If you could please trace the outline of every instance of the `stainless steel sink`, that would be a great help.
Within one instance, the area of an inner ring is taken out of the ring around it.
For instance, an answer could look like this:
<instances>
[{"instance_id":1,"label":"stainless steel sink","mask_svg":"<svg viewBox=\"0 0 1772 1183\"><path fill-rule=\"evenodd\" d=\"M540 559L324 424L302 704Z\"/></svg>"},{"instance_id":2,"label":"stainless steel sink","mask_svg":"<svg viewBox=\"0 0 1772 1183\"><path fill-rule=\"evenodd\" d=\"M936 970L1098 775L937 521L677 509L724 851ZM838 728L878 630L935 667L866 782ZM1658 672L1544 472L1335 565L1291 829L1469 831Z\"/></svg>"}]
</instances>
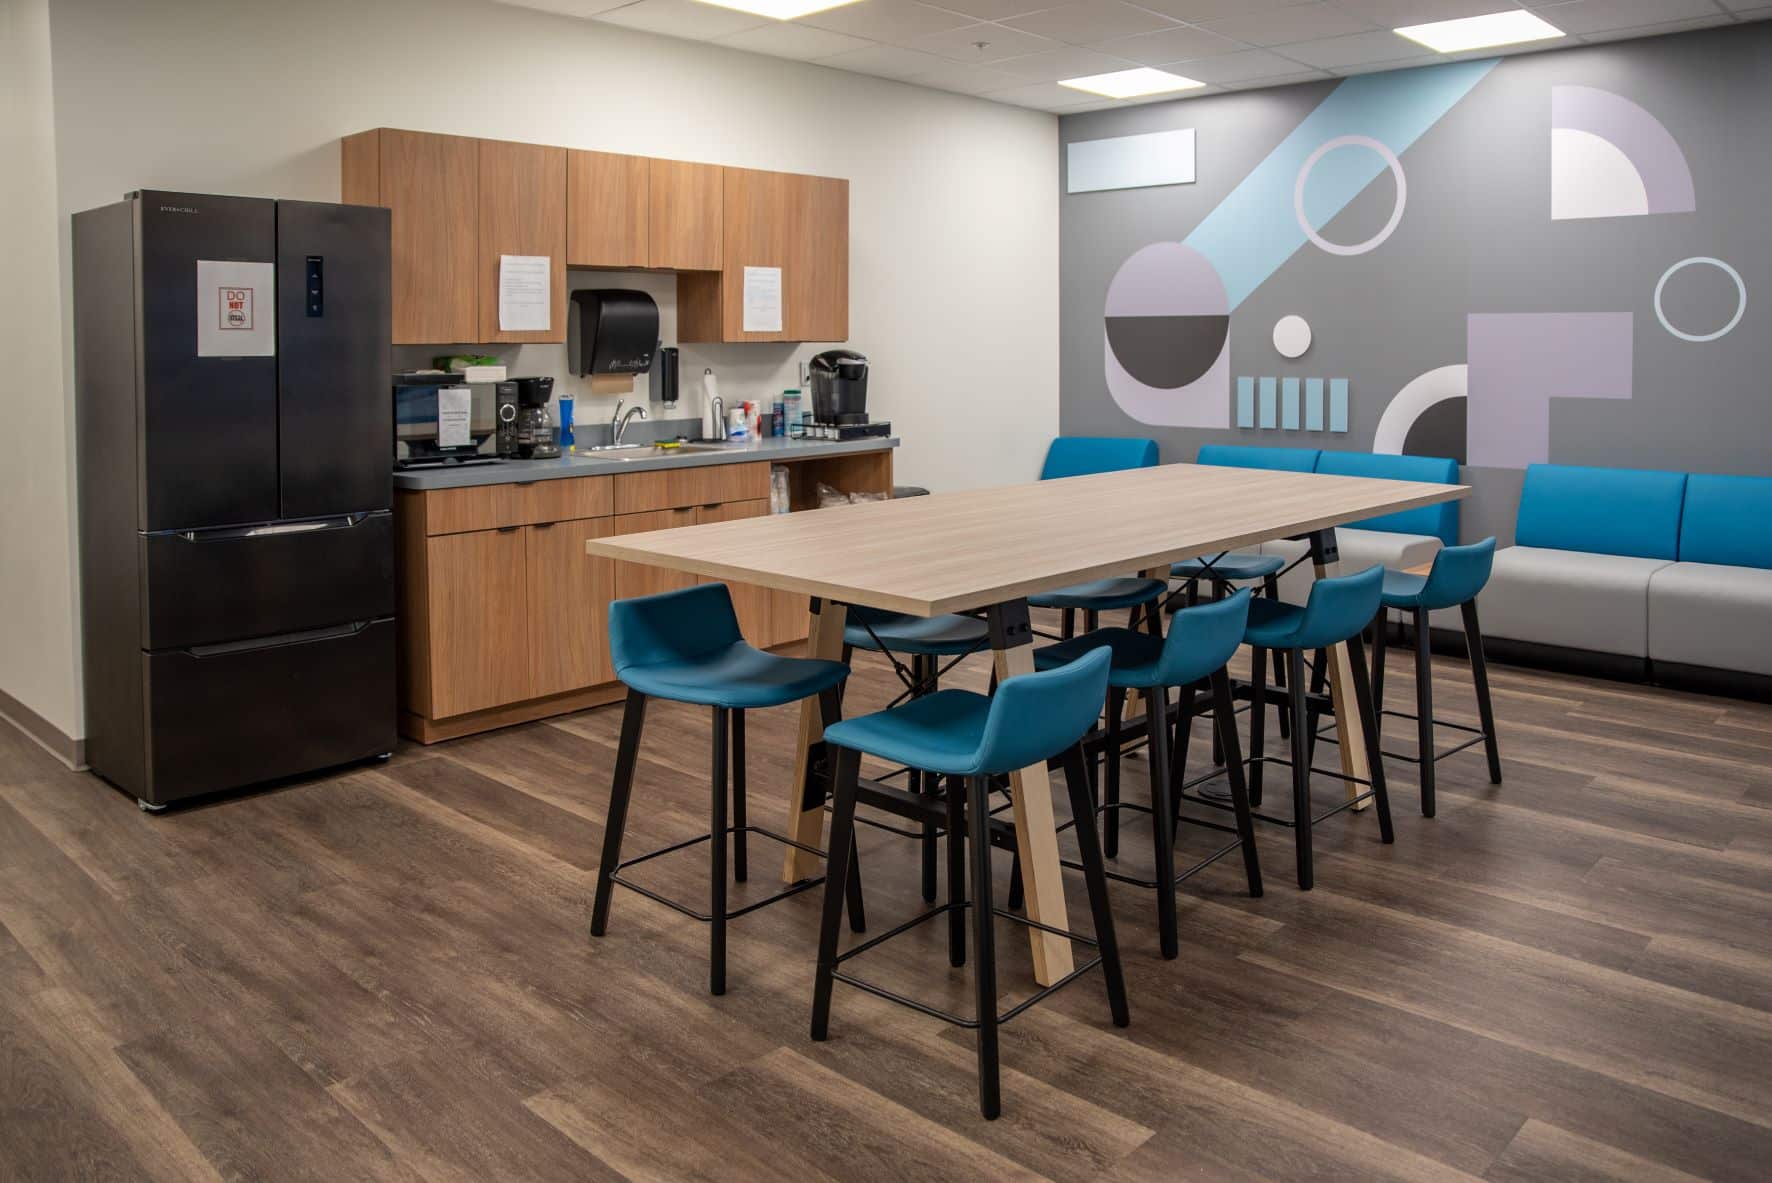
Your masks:
<instances>
[{"instance_id":1,"label":"stainless steel sink","mask_svg":"<svg viewBox=\"0 0 1772 1183\"><path fill-rule=\"evenodd\" d=\"M728 450L726 445L714 443L686 443L667 447L656 444L629 444L605 445L588 448L581 453L595 458L622 461L664 459L696 454L715 453Z\"/></svg>"}]
</instances>

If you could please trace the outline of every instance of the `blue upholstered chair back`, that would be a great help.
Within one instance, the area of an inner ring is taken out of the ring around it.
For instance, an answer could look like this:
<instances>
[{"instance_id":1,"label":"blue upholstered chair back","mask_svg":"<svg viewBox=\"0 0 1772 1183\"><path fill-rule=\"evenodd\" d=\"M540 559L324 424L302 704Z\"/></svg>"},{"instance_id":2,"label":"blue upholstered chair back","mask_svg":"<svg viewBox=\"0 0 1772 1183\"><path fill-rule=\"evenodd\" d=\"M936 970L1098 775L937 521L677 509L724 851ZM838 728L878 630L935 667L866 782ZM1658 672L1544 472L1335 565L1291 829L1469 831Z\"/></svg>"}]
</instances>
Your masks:
<instances>
[{"instance_id":1,"label":"blue upholstered chair back","mask_svg":"<svg viewBox=\"0 0 1772 1183\"><path fill-rule=\"evenodd\" d=\"M1682 504L1688 479L1686 473L1536 464L1527 467L1516 526L1516 541L1519 545L1603 554L1673 560L1678 552Z\"/></svg>"},{"instance_id":2,"label":"blue upholstered chair back","mask_svg":"<svg viewBox=\"0 0 1772 1183\"><path fill-rule=\"evenodd\" d=\"M1379 612L1384 567L1375 565L1355 574L1319 579L1314 582L1290 643L1293 647L1311 649L1339 644L1363 630Z\"/></svg>"},{"instance_id":3,"label":"blue upholstered chair back","mask_svg":"<svg viewBox=\"0 0 1772 1183\"><path fill-rule=\"evenodd\" d=\"M1241 645L1248 618L1251 590L1246 588L1220 601L1206 602L1178 611L1172 618L1158 664L1159 675L1158 684L1165 686L1187 686L1222 669Z\"/></svg>"},{"instance_id":4,"label":"blue upholstered chair back","mask_svg":"<svg viewBox=\"0 0 1772 1183\"><path fill-rule=\"evenodd\" d=\"M1433 564L1420 592L1421 606L1427 609L1438 609L1460 605L1475 598L1488 581L1492 568L1496 542L1493 536L1472 544L1444 547L1436 553Z\"/></svg>"},{"instance_id":5,"label":"blue upholstered chair back","mask_svg":"<svg viewBox=\"0 0 1772 1183\"><path fill-rule=\"evenodd\" d=\"M1158 446L1155 440L1134 438L1062 436L1055 439L1049 447L1040 476L1044 480L1157 466L1159 460Z\"/></svg>"},{"instance_id":6,"label":"blue upholstered chair back","mask_svg":"<svg viewBox=\"0 0 1772 1183\"><path fill-rule=\"evenodd\" d=\"M612 659L618 676L628 669L691 660L726 649L743 640L727 586L721 583L708 583L653 595L613 601L608 612Z\"/></svg>"},{"instance_id":7,"label":"blue upholstered chair back","mask_svg":"<svg viewBox=\"0 0 1772 1183\"><path fill-rule=\"evenodd\" d=\"M1071 746L1091 728L1101 712L1107 689L1112 650L1102 646L1067 664L1047 671L1018 675L1000 683L993 694L979 749L972 763L978 773L988 775L1006 773L1044 761Z\"/></svg>"},{"instance_id":8,"label":"blue upholstered chair back","mask_svg":"<svg viewBox=\"0 0 1772 1183\"><path fill-rule=\"evenodd\" d=\"M1454 459L1358 452L1322 451L1314 471L1325 474L1448 484L1458 483L1459 468ZM1448 547L1457 543L1459 524L1458 502L1445 502L1358 521L1350 524L1356 528L1387 532L1436 536Z\"/></svg>"},{"instance_id":9,"label":"blue upholstered chair back","mask_svg":"<svg viewBox=\"0 0 1772 1183\"><path fill-rule=\"evenodd\" d=\"M1198 464L1299 472L1312 472L1321 453L1315 449L1229 445L1202 445L1196 458Z\"/></svg>"},{"instance_id":10,"label":"blue upholstered chair back","mask_svg":"<svg viewBox=\"0 0 1772 1183\"><path fill-rule=\"evenodd\" d=\"M1741 476L1692 474L1687 478L1677 556L1682 561L1772 569L1772 478Z\"/></svg>"}]
</instances>

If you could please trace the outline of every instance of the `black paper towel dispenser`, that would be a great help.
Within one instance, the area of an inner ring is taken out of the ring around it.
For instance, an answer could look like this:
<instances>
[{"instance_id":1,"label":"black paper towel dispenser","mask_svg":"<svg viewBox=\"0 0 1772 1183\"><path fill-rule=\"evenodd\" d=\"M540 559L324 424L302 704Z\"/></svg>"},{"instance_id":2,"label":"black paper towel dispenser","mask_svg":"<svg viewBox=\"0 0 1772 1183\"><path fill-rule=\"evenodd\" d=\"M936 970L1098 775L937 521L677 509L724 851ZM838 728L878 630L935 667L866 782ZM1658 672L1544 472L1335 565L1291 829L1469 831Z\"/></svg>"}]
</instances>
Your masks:
<instances>
[{"instance_id":1,"label":"black paper towel dispenser","mask_svg":"<svg viewBox=\"0 0 1772 1183\"><path fill-rule=\"evenodd\" d=\"M574 291L569 319L569 365L573 375L610 374L640 374L649 370L659 342L659 313L655 300L644 291L618 289L593 289Z\"/></svg>"}]
</instances>

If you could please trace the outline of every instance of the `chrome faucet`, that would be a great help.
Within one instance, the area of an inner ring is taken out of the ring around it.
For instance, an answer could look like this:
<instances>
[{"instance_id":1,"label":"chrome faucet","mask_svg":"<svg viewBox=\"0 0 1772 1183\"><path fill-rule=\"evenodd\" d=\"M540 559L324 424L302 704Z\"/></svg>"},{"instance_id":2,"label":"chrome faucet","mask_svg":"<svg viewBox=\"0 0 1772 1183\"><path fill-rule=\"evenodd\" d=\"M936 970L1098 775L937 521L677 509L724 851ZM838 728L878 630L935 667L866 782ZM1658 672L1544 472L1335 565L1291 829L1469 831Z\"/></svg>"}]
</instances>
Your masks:
<instances>
[{"instance_id":1,"label":"chrome faucet","mask_svg":"<svg viewBox=\"0 0 1772 1183\"><path fill-rule=\"evenodd\" d=\"M638 405L628 411L625 417L622 412L623 402L619 399L611 420L612 440L613 445L621 445L628 424L636 415L643 420L647 419L648 415L644 406Z\"/></svg>"}]
</instances>

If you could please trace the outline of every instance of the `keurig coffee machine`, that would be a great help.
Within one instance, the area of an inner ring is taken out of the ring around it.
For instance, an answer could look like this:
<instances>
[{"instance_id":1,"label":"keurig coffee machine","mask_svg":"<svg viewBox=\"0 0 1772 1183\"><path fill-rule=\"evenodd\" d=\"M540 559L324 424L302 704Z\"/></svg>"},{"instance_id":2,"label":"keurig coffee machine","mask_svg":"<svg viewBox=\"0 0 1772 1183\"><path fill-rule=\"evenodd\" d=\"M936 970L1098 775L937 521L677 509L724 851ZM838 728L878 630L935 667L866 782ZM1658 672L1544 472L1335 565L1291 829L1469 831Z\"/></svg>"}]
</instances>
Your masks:
<instances>
[{"instance_id":1,"label":"keurig coffee machine","mask_svg":"<svg viewBox=\"0 0 1772 1183\"><path fill-rule=\"evenodd\" d=\"M850 350L830 350L814 356L809 364L812 390L813 422L805 428L809 438L848 439L890 435L890 423L870 423L866 408L869 368L866 356Z\"/></svg>"}]
</instances>

